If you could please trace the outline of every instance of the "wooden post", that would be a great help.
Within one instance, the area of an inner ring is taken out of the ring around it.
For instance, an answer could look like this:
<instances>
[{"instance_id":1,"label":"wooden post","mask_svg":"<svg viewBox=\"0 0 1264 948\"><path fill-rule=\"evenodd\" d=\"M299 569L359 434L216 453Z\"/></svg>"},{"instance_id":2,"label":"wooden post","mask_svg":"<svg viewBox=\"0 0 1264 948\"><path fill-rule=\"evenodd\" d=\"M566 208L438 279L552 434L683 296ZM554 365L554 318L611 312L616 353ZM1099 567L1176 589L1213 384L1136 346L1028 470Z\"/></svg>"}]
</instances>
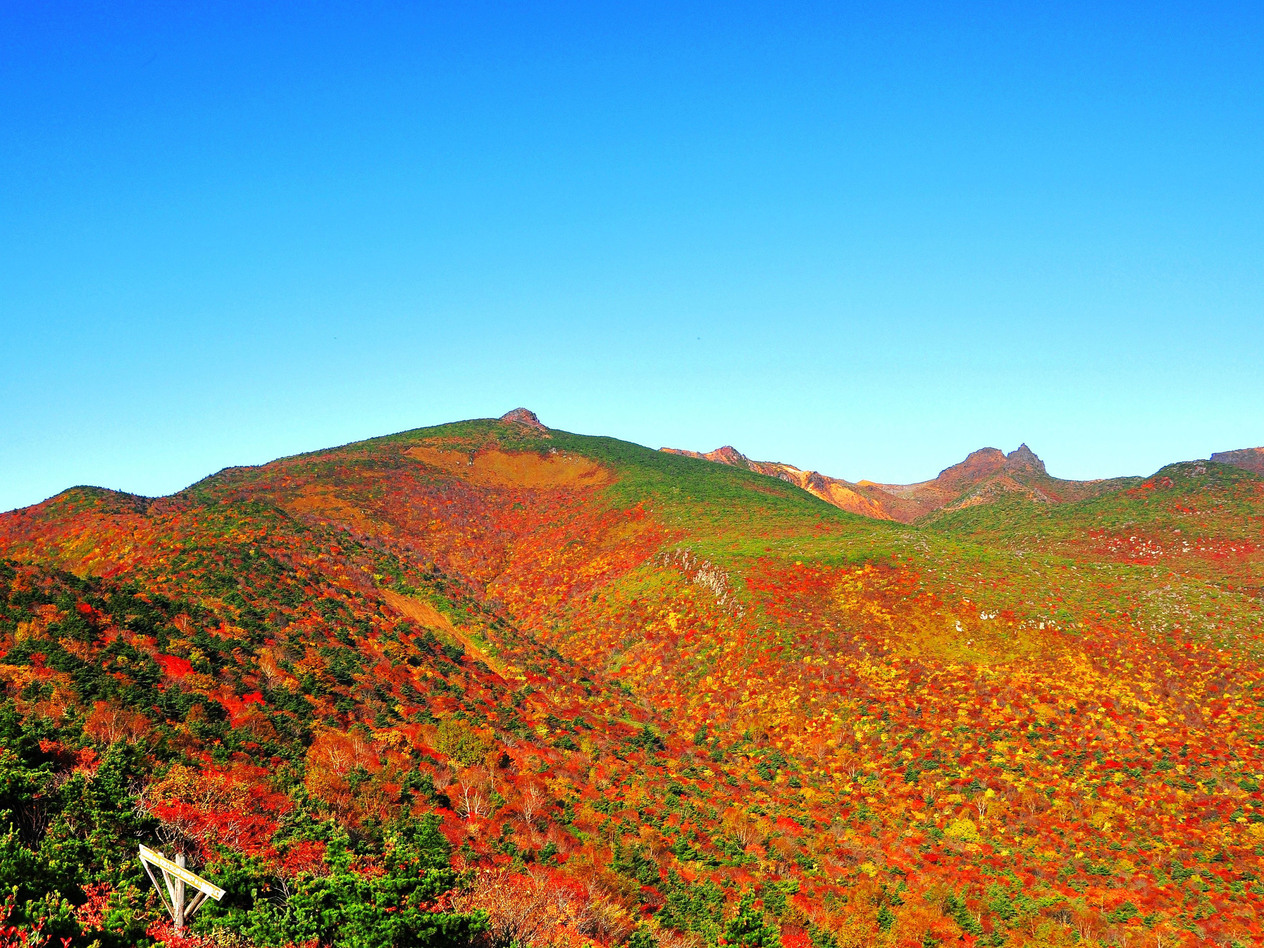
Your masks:
<instances>
[{"instance_id":1,"label":"wooden post","mask_svg":"<svg viewBox=\"0 0 1264 948\"><path fill-rule=\"evenodd\" d=\"M142 845L139 853L143 867L158 891L160 899L171 915L175 928L181 931L208 898L218 901L225 895L224 890L186 869L186 857L179 853L174 862ZM186 884L196 889L197 893L191 902L186 904ZM160 869L165 886L160 886L150 866Z\"/></svg>"},{"instance_id":2,"label":"wooden post","mask_svg":"<svg viewBox=\"0 0 1264 948\"><path fill-rule=\"evenodd\" d=\"M174 884L173 901L173 920L176 930L182 930L185 925L185 882L177 877ZM176 865L182 869L186 867L186 856L182 853L178 853L175 859Z\"/></svg>"}]
</instances>

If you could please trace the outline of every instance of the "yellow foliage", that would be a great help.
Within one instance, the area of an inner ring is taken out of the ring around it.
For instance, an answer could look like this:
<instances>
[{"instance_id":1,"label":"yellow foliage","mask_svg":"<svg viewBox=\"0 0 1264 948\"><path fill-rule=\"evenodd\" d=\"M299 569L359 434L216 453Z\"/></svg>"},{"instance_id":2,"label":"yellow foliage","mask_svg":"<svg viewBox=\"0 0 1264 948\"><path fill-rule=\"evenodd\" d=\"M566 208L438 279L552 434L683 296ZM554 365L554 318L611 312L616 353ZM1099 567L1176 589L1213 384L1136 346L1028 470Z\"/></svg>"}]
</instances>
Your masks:
<instances>
[{"instance_id":1,"label":"yellow foliage","mask_svg":"<svg viewBox=\"0 0 1264 948\"><path fill-rule=\"evenodd\" d=\"M945 836L965 842L977 842L980 838L977 828L973 822L966 818L961 818L950 823L944 831Z\"/></svg>"}]
</instances>

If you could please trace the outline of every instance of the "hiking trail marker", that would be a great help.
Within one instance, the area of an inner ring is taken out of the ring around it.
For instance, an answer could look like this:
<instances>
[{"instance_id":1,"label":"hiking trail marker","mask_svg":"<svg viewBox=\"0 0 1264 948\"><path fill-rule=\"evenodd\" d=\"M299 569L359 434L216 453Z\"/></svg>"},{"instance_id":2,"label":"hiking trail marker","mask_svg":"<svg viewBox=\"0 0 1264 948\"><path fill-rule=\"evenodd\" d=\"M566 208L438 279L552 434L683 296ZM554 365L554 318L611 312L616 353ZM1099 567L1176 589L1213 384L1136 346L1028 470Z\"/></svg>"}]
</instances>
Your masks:
<instances>
[{"instance_id":1,"label":"hiking trail marker","mask_svg":"<svg viewBox=\"0 0 1264 948\"><path fill-rule=\"evenodd\" d=\"M225 893L223 890L185 868L185 856L179 853L174 862L142 844L139 848L140 860L170 914L177 929L182 929L204 903L207 897L220 901ZM160 869L165 885L166 896L155 878L151 866ZM196 889L197 893L186 906L186 885Z\"/></svg>"}]
</instances>

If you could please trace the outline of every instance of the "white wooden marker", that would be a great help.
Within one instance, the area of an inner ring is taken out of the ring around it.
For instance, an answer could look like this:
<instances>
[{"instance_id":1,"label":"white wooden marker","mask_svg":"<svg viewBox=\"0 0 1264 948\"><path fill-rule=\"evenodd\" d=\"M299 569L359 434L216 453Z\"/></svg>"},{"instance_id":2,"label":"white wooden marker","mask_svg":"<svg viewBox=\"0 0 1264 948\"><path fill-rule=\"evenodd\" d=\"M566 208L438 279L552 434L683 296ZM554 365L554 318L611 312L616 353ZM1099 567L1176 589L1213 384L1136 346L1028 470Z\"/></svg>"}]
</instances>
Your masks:
<instances>
[{"instance_id":1,"label":"white wooden marker","mask_svg":"<svg viewBox=\"0 0 1264 948\"><path fill-rule=\"evenodd\" d=\"M177 929L182 929L204 903L208 896L217 901L221 900L225 891L186 869L184 854L178 854L174 863L159 853L141 844L139 854L143 867L156 888L163 903L170 913ZM150 866L157 867L162 874L167 896L163 894L163 886L159 886ZM197 894L187 906L185 902L186 884L198 890Z\"/></svg>"}]
</instances>

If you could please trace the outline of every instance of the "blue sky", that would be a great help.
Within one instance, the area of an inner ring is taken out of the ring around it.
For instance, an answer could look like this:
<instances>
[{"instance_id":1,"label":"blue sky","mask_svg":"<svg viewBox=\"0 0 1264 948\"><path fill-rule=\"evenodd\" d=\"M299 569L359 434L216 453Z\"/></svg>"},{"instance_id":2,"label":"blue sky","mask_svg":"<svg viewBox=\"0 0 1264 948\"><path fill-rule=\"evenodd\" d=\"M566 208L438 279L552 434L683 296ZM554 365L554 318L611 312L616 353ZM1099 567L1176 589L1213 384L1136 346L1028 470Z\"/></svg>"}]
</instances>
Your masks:
<instances>
[{"instance_id":1,"label":"blue sky","mask_svg":"<svg viewBox=\"0 0 1264 948\"><path fill-rule=\"evenodd\" d=\"M0 4L0 510L36 502L71 484L91 483L148 494L167 493L222 467L527 405L554 427L703 450L722 444L851 479L922 480L979 446L1030 444L1063 477L1148 473L1166 462L1264 442L1264 7L1243 4L694 4L134 3L111 2Z\"/></svg>"}]
</instances>

